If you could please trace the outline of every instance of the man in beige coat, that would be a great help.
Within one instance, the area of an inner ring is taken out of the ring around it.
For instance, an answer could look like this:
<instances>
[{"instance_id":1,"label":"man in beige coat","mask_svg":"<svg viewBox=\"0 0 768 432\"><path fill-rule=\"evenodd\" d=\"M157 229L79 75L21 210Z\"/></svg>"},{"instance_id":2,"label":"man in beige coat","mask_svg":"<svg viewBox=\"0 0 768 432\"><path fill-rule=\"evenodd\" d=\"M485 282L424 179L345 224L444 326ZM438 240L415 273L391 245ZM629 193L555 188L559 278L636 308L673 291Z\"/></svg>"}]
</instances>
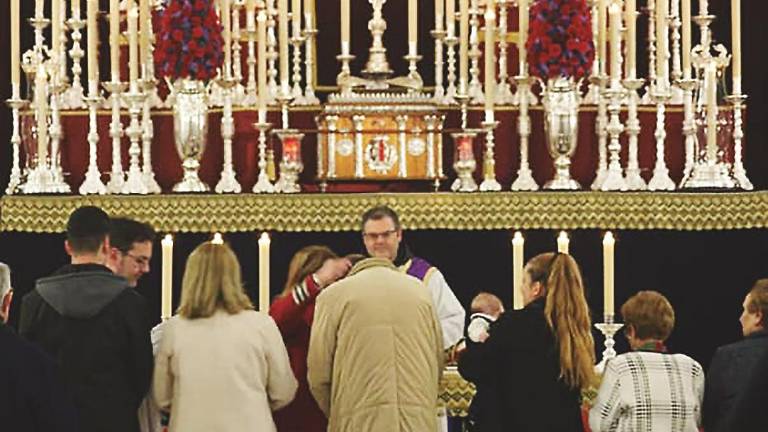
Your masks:
<instances>
[{"instance_id":1,"label":"man in beige coat","mask_svg":"<svg viewBox=\"0 0 768 432\"><path fill-rule=\"evenodd\" d=\"M441 328L434 310L429 290L416 278L400 273L388 259L370 258L356 264L347 277L325 289L318 297L310 341L308 359L308 378L310 389L319 406L329 419L329 432L379 432L434 431L436 427L435 407L437 402L439 381L443 366L443 345Z\"/></svg>"}]
</instances>

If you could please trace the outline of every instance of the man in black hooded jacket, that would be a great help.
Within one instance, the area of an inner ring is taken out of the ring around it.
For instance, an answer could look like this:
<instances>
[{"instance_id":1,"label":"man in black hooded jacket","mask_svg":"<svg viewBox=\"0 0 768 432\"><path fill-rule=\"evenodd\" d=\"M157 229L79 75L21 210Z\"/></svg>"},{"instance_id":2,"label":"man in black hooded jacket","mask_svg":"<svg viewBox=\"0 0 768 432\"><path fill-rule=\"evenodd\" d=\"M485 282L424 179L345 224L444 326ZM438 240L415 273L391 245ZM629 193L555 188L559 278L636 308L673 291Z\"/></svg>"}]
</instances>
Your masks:
<instances>
[{"instance_id":1,"label":"man in black hooded jacket","mask_svg":"<svg viewBox=\"0 0 768 432\"><path fill-rule=\"evenodd\" d=\"M76 209L69 217L65 247L71 258L71 263L61 268L51 276L37 280L35 289L24 297L20 321L20 334L38 344L56 360L61 375L75 401L82 432L135 432L139 430L137 410L149 387L153 363L148 313L144 299L131 288L125 279L112 273L105 265L109 249L109 218L104 211L96 207L87 206Z\"/></svg>"}]
</instances>

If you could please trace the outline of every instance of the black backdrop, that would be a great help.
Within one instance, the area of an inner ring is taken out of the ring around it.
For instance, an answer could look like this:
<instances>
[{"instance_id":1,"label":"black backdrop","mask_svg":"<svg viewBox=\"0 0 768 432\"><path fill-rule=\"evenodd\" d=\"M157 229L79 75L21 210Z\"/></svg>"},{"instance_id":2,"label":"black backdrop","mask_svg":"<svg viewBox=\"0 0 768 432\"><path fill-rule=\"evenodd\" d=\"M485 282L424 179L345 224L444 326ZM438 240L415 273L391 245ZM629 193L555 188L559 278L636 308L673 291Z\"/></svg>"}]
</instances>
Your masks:
<instances>
[{"instance_id":1,"label":"black backdrop","mask_svg":"<svg viewBox=\"0 0 768 432\"><path fill-rule=\"evenodd\" d=\"M768 251L768 232L761 230L683 232L657 231L618 231L616 297L617 309L628 296L641 289L657 289L669 297L677 312L677 325L670 342L672 351L687 352L706 366L716 346L740 338L739 317L742 298L756 278L768 276L764 261ZM497 293L508 303L511 293L511 255L508 231L460 231L432 230L406 233L406 238L416 252L439 266L464 305L481 289ZM746 163L749 175L759 190L768 188L768 151L763 142L768 134L768 67L765 60L763 28L768 2L743 0L744 91L750 96L746 132ZM61 234L31 234L0 232L0 259L13 267L13 283L17 291L11 318L16 323L21 298L32 286L34 279L48 274L67 261ZM360 251L361 244L357 233L273 233L272 295L280 291L289 258L299 247L315 243L328 244L340 253ZM595 320L602 315L602 275L601 232L593 230L572 231L571 251L583 267ZM323 71L336 75L337 67L333 55L337 46L338 2L324 1L318 20L320 26L319 69L324 83ZM246 287L253 296L257 283L257 233L237 233L227 237L241 260ZM389 61L395 70L402 72L406 64L393 51L404 51L406 13L389 14L388 46L393 46ZM0 186L4 191L10 168L11 113L3 106L0 110L0 153ZM155 319L159 319L159 246L155 246L152 272L141 281L138 289L148 300ZM185 258L192 249L208 236L187 234L177 236L174 268L176 301ZM719 17L714 26L716 39L730 46L730 0L710 0L710 10ZM554 248L556 233L551 231L528 231L525 257ZM428 85L433 80L429 68L431 52L428 30L433 20L429 11L420 19L420 46L425 56L421 73ZM359 56L356 65L364 61L366 18L352 20L353 46ZM0 26L0 52L9 53L9 25ZM0 83L9 83L8 58L0 61ZM32 31L23 25L22 51L32 45ZM405 0L390 0L386 7L396 11L405 11ZM21 0L22 15L32 16L34 2ZM10 96L10 84L0 86L0 96L4 100ZM10 12L7 1L0 15L6 23ZM106 72L107 47L103 45L102 70ZM639 21L639 37L645 37L645 23ZM618 351L627 349L623 338L619 337ZM108 1L101 0L101 10L108 10ZM422 8L431 9L431 3L422 0ZM331 47L332 52L323 54L322 47ZM598 338L598 348L602 349L602 338ZM644 55L640 44L638 56Z\"/></svg>"}]
</instances>

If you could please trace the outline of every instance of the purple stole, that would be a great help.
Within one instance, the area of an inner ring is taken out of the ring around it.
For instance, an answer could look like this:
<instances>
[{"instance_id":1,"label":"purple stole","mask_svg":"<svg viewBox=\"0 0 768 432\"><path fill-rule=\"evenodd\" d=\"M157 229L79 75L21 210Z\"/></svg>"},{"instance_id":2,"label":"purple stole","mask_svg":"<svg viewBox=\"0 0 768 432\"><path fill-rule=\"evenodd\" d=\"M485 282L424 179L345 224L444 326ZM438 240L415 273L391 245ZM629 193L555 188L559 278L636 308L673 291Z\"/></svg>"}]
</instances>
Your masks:
<instances>
[{"instance_id":1,"label":"purple stole","mask_svg":"<svg viewBox=\"0 0 768 432\"><path fill-rule=\"evenodd\" d=\"M413 257L410 261L410 265L406 271L406 274L417 278L422 281L423 281L428 272L432 267L430 263L423 259L417 257Z\"/></svg>"}]
</instances>

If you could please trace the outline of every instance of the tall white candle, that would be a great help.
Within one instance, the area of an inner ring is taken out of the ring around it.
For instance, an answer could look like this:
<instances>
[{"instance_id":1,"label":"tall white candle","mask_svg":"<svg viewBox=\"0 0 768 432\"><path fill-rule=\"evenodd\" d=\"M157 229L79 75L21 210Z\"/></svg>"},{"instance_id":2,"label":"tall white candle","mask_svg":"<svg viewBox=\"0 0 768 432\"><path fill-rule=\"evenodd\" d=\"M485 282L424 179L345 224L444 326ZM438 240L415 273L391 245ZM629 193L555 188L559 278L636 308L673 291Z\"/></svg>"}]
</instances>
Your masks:
<instances>
[{"instance_id":1,"label":"tall white candle","mask_svg":"<svg viewBox=\"0 0 768 432\"><path fill-rule=\"evenodd\" d=\"M513 309L521 309L523 306L522 285L524 266L524 239L521 233L519 231L514 234L512 241L513 253Z\"/></svg>"},{"instance_id":2,"label":"tall white candle","mask_svg":"<svg viewBox=\"0 0 768 432\"><path fill-rule=\"evenodd\" d=\"M71 14L73 18L80 18L81 12L81 5L80 0L71 0Z\"/></svg>"},{"instance_id":3,"label":"tall white candle","mask_svg":"<svg viewBox=\"0 0 768 432\"><path fill-rule=\"evenodd\" d=\"M598 0L598 49L597 56L599 60L599 65L600 75L604 75L608 73L607 66L607 46L606 42L607 36L607 19L606 15L607 9L606 0Z\"/></svg>"},{"instance_id":4,"label":"tall white candle","mask_svg":"<svg viewBox=\"0 0 768 432\"><path fill-rule=\"evenodd\" d=\"M301 21L302 15L301 0L292 0L291 16L292 20L292 33L294 37L301 36Z\"/></svg>"},{"instance_id":5,"label":"tall white candle","mask_svg":"<svg viewBox=\"0 0 768 432\"><path fill-rule=\"evenodd\" d=\"M350 54L344 51L345 47L348 49L350 40L350 0L341 0L340 12L341 32L341 36L342 54Z\"/></svg>"},{"instance_id":6,"label":"tall white candle","mask_svg":"<svg viewBox=\"0 0 768 432\"><path fill-rule=\"evenodd\" d=\"M469 23L469 0L460 0L460 18L459 41L459 67L460 71L459 78L459 87L460 93L466 95L468 88L468 63Z\"/></svg>"},{"instance_id":7,"label":"tall white candle","mask_svg":"<svg viewBox=\"0 0 768 432\"><path fill-rule=\"evenodd\" d=\"M263 8L259 10L257 20L258 27L257 32L258 42L257 70L258 92L258 121L262 123L266 122L267 102L268 97L267 90L267 61L266 48L267 44L266 31L266 23L267 19L265 10Z\"/></svg>"},{"instance_id":8,"label":"tall white candle","mask_svg":"<svg viewBox=\"0 0 768 432\"><path fill-rule=\"evenodd\" d=\"M557 248L558 252L566 254L570 253L569 252L569 243L570 241L568 235L565 231L560 231L560 232L557 238Z\"/></svg>"},{"instance_id":9,"label":"tall white candle","mask_svg":"<svg viewBox=\"0 0 768 432\"><path fill-rule=\"evenodd\" d=\"M417 0L408 0L408 37L409 45L416 45L418 38L418 11Z\"/></svg>"},{"instance_id":10,"label":"tall white candle","mask_svg":"<svg viewBox=\"0 0 768 432\"><path fill-rule=\"evenodd\" d=\"M621 11L619 5L615 3L612 3L609 8L610 26L610 62L611 66L610 71L611 82L618 85L621 78L620 57L621 38L620 34L621 24Z\"/></svg>"},{"instance_id":11,"label":"tall white candle","mask_svg":"<svg viewBox=\"0 0 768 432\"><path fill-rule=\"evenodd\" d=\"M280 84L282 93L287 95L289 91L289 60L288 45L289 41L288 16L288 5L287 0L279 0L278 7L279 35L279 68Z\"/></svg>"},{"instance_id":12,"label":"tall white candle","mask_svg":"<svg viewBox=\"0 0 768 432\"><path fill-rule=\"evenodd\" d=\"M527 54L526 45L528 34L528 0L518 0L519 17L518 18L518 39L519 67L519 73L521 76L526 74L527 68Z\"/></svg>"},{"instance_id":13,"label":"tall white candle","mask_svg":"<svg viewBox=\"0 0 768 432\"><path fill-rule=\"evenodd\" d=\"M88 73L89 89L94 83L98 86L98 28L97 24L98 4L98 0L87 0L87 51Z\"/></svg>"},{"instance_id":14,"label":"tall white candle","mask_svg":"<svg viewBox=\"0 0 768 432\"><path fill-rule=\"evenodd\" d=\"M39 167L45 167L47 162L48 150L48 127L47 123L48 115L48 107L47 92L44 90L47 85L47 76L46 69L43 63L38 63L37 70L35 76L35 89L44 89L41 91L35 91L34 95L37 120L37 159Z\"/></svg>"},{"instance_id":15,"label":"tall white candle","mask_svg":"<svg viewBox=\"0 0 768 432\"><path fill-rule=\"evenodd\" d=\"M63 20L61 16L61 4L60 0L52 0L51 11L51 28L52 54L54 58L60 61L64 59L60 57L61 53L61 41Z\"/></svg>"},{"instance_id":16,"label":"tall white candle","mask_svg":"<svg viewBox=\"0 0 768 432\"><path fill-rule=\"evenodd\" d=\"M315 0L305 0L304 3L305 25L305 27L311 28L315 29L315 25L314 19L316 15L316 11Z\"/></svg>"},{"instance_id":17,"label":"tall white candle","mask_svg":"<svg viewBox=\"0 0 768 432\"><path fill-rule=\"evenodd\" d=\"M225 77L229 79L232 75L232 69L231 58L232 52L231 45L232 41L231 34L231 19L230 0L221 0L221 17L223 32L222 31L224 46L224 61L223 68Z\"/></svg>"},{"instance_id":18,"label":"tall white candle","mask_svg":"<svg viewBox=\"0 0 768 432\"><path fill-rule=\"evenodd\" d=\"M139 26L140 38L139 61L143 71L146 71L146 67L149 60L148 58L149 52L149 38L151 21L149 9L149 0L139 0Z\"/></svg>"},{"instance_id":19,"label":"tall white candle","mask_svg":"<svg viewBox=\"0 0 768 432\"><path fill-rule=\"evenodd\" d=\"M656 0L656 70L657 88L666 89L668 82L668 56L669 42L668 35L669 35L667 22L668 14L669 0Z\"/></svg>"},{"instance_id":20,"label":"tall white candle","mask_svg":"<svg viewBox=\"0 0 768 432\"><path fill-rule=\"evenodd\" d=\"M435 30L441 30L445 27L443 22L445 18L444 16L445 14L445 0L435 0Z\"/></svg>"},{"instance_id":21,"label":"tall white candle","mask_svg":"<svg viewBox=\"0 0 768 432\"><path fill-rule=\"evenodd\" d=\"M495 52L495 35L496 29L495 0L486 0L485 27L485 36L484 55L485 59L484 70L485 97L484 101L486 121L494 121L494 97L496 90L496 75Z\"/></svg>"},{"instance_id":22,"label":"tall white candle","mask_svg":"<svg viewBox=\"0 0 768 432\"><path fill-rule=\"evenodd\" d=\"M731 0L731 10L732 22L731 26L732 32L732 69L733 93L739 95L742 93L742 59L741 36L741 0Z\"/></svg>"},{"instance_id":23,"label":"tall white candle","mask_svg":"<svg viewBox=\"0 0 768 432\"><path fill-rule=\"evenodd\" d=\"M692 44L691 40L692 36L691 11L691 0L682 0L681 9L682 35L682 59L683 79L691 79L691 54Z\"/></svg>"},{"instance_id":24,"label":"tall white candle","mask_svg":"<svg viewBox=\"0 0 768 432\"><path fill-rule=\"evenodd\" d=\"M629 79L633 79L637 77L636 66L636 56L637 58L636 47L637 42L636 25L637 16L636 9L636 0L626 0L626 15L625 19L627 27L627 37L626 41L627 45L627 63L629 76L628 77Z\"/></svg>"},{"instance_id":25,"label":"tall white candle","mask_svg":"<svg viewBox=\"0 0 768 432\"><path fill-rule=\"evenodd\" d=\"M455 36L455 22L456 18L455 13L455 0L445 0L445 8L446 30L448 36ZM442 1L438 0L436 1Z\"/></svg>"},{"instance_id":26,"label":"tall white candle","mask_svg":"<svg viewBox=\"0 0 768 432\"><path fill-rule=\"evenodd\" d=\"M35 17L36 19L40 19L44 18L44 1L42 0L36 0L35 7Z\"/></svg>"},{"instance_id":27,"label":"tall white candle","mask_svg":"<svg viewBox=\"0 0 768 432\"><path fill-rule=\"evenodd\" d=\"M614 315L614 256L615 240L613 234L609 231L605 233L603 240L603 252L604 274L604 315Z\"/></svg>"},{"instance_id":28,"label":"tall white candle","mask_svg":"<svg viewBox=\"0 0 768 432\"><path fill-rule=\"evenodd\" d=\"M131 86L137 86L138 74L138 41L137 26L138 12L133 4L128 12L128 25L129 47L129 78Z\"/></svg>"},{"instance_id":29,"label":"tall white candle","mask_svg":"<svg viewBox=\"0 0 768 432\"><path fill-rule=\"evenodd\" d=\"M120 60L120 47L119 40L120 36L119 15L120 14L119 7L119 0L110 0L110 54L111 78L113 82L120 82L120 70L119 66Z\"/></svg>"},{"instance_id":30,"label":"tall white candle","mask_svg":"<svg viewBox=\"0 0 768 432\"><path fill-rule=\"evenodd\" d=\"M716 66L711 62L706 65L705 74L706 108L706 141L707 149L711 149L716 148L717 142L717 118L718 112L716 87L717 88ZM712 160L709 162L713 163L716 161ZM712 157L715 156L711 154L708 156Z\"/></svg>"},{"instance_id":31,"label":"tall white candle","mask_svg":"<svg viewBox=\"0 0 768 432\"><path fill-rule=\"evenodd\" d=\"M161 319L166 320L172 316L172 285L173 251L173 238L171 234L167 234L161 242L162 260L161 285Z\"/></svg>"},{"instance_id":32,"label":"tall white candle","mask_svg":"<svg viewBox=\"0 0 768 432\"><path fill-rule=\"evenodd\" d=\"M263 232L258 240L259 252L259 310L266 313L269 309L270 293L269 281L270 281L269 269L270 251L270 245L271 241L269 235L265 232Z\"/></svg>"},{"instance_id":33,"label":"tall white candle","mask_svg":"<svg viewBox=\"0 0 768 432\"><path fill-rule=\"evenodd\" d=\"M20 99L20 14L20 0L11 0L11 6L10 4L11 14L11 72L12 94L13 99Z\"/></svg>"}]
</instances>

